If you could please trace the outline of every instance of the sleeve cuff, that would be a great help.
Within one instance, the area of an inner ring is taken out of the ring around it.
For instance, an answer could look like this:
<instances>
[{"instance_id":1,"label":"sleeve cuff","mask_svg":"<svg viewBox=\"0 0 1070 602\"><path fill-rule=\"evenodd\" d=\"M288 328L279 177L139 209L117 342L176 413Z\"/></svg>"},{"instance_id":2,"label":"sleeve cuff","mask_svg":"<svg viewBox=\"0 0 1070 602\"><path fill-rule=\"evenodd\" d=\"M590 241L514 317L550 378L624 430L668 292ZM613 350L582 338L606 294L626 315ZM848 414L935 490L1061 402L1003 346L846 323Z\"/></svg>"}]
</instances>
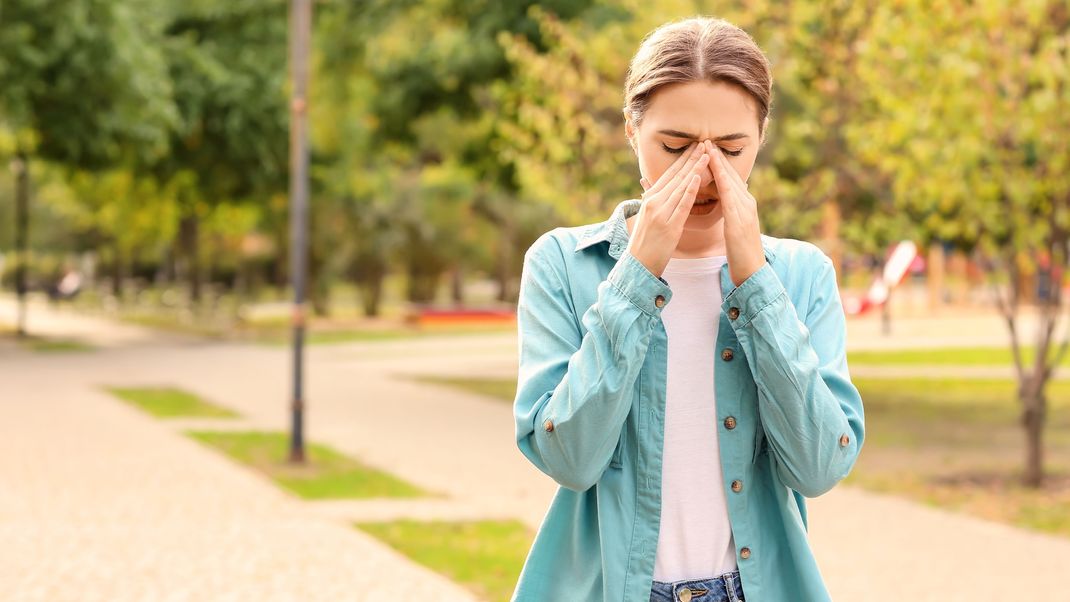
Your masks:
<instances>
[{"instance_id":1,"label":"sleeve cuff","mask_svg":"<svg viewBox=\"0 0 1070 602\"><path fill-rule=\"evenodd\" d=\"M655 275L625 248L617 263L608 274L607 279L612 285L641 310L652 316L657 316L671 299L672 293L667 281Z\"/></svg>"},{"instance_id":2,"label":"sleeve cuff","mask_svg":"<svg viewBox=\"0 0 1070 602\"><path fill-rule=\"evenodd\" d=\"M761 311L780 297L786 294L786 290L771 265L768 261L726 296L722 303L722 307L729 317L733 326L737 328L747 325Z\"/></svg>"}]
</instances>

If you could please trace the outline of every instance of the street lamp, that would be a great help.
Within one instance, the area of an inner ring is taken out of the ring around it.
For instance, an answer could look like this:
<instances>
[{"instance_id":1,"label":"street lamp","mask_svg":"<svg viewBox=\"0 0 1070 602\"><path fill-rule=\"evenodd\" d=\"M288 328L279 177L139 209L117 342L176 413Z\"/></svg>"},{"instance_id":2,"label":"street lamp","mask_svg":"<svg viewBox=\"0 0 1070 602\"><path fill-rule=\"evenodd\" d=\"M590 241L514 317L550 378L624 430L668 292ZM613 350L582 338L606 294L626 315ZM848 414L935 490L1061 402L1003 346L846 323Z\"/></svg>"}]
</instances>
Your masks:
<instances>
[{"instance_id":1,"label":"street lamp","mask_svg":"<svg viewBox=\"0 0 1070 602\"><path fill-rule=\"evenodd\" d=\"M290 230L291 238L290 259L294 301L292 315L293 337L293 387L291 403L291 432L289 461L302 464L305 460L303 429L304 398L303 393L303 347L306 318L304 302L307 266L308 196L307 101L309 44L311 29L311 0L292 0L290 24L290 58L292 82L292 93L290 107L291 126L290 159Z\"/></svg>"}]
</instances>

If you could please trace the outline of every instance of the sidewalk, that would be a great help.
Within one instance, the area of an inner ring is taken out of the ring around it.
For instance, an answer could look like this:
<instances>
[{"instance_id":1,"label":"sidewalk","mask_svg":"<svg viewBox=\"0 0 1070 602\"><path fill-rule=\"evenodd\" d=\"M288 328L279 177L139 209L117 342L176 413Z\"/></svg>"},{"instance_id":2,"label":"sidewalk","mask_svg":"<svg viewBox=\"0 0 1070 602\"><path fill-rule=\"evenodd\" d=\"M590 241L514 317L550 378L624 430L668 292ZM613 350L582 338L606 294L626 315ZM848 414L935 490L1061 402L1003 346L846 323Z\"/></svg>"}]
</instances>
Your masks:
<instances>
[{"instance_id":1,"label":"sidewalk","mask_svg":"<svg viewBox=\"0 0 1070 602\"><path fill-rule=\"evenodd\" d=\"M319 513L266 480L176 432L165 424L96 390L94 382L111 382L140 369L134 358L115 358L101 352L63 357L23 355L5 357L0 365L0 438L4 443L0 461L0 598L15 601L79 602L244 600L271 601L390 601L416 599L474 602L474 598L456 584L414 563L342 520Z\"/></svg>"}]
</instances>

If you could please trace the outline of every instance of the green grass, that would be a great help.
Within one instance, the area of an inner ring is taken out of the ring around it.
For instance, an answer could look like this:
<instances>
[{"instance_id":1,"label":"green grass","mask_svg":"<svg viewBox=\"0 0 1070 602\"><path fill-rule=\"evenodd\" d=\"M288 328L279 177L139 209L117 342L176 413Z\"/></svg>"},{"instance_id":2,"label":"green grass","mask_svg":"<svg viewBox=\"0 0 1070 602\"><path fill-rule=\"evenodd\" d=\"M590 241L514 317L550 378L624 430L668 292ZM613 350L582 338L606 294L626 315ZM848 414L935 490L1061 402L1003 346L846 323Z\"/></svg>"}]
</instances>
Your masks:
<instances>
[{"instance_id":1,"label":"green grass","mask_svg":"<svg viewBox=\"0 0 1070 602\"><path fill-rule=\"evenodd\" d=\"M0 337L16 341L22 347L31 351L44 353L67 352L83 352L96 350L93 346L78 340L62 338L40 336L30 333L23 337L18 337L16 327L6 323L0 323Z\"/></svg>"},{"instance_id":2,"label":"green grass","mask_svg":"<svg viewBox=\"0 0 1070 602\"><path fill-rule=\"evenodd\" d=\"M848 363L852 365L989 365L1008 366L1013 365L1013 357L1010 346L994 348L975 347L870 351L856 351L848 353ZM1030 365L1035 355L1035 347L1029 346L1022 349L1023 361ZM1070 365L1070 351L1059 365ZM1054 350L1049 350L1049 354L1054 354Z\"/></svg>"},{"instance_id":3,"label":"green grass","mask_svg":"<svg viewBox=\"0 0 1070 602\"><path fill-rule=\"evenodd\" d=\"M866 419L866 438L858 462L846 482L877 491L908 497L917 501L1023 527L1070 537L1070 381L1050 381L1048 388L1048 422L1044 437L1046 469L1050 477L1044 489L1035 490L1020 485L1020 474L1025 461L1025 445L1015 381L1008 379L918 378L853 378L862 395ZM515 396L516 378L487 378L419 377L423 381L457 388L511 403Z\"/></svg>"},{"instance_id":4,"label":"green grass","mask_svg":"<svg viewBox=\"0 0 1070 602\"><path fill-rule=\"evenodd\" d=\"M48 353L83 352L96 350L93 346L77 340L52 338L32 336L23 341L23 346L35 352Z\"/></svg>"},{"instance_id":5,"label":"green grass","mask_svg":"<svg viewBox=\"0 0 1070 602\"><path fill-rule=\"evenodd\" d=\"M110 387L106 389L119 398L132 404L157 417L164 418L194 418L198 417L227 418L239 417L237 413L206 401L191 392L171 387L142 387L136 388Z\"/></svg>"},{"instance_id":6,"label":"green grass","mask_svg":"<svg viewBox=\"0 0 1070 602\"><path fill-rule=\"evenodd\" d=\"M289 438L287 434L274 432L236 432L188 431L187 435L224 453L231 458L263 474L284 488L305 499L439 497L434 494L399 479L389 474L367 466L324 445L306 442L306 464L298 465L288 463Z\"/></svg>"},{"instance_id":7,"label":"green grass","mask_svg":"<svg viewBox=\"0 0 1070 602\"><path fill-rule=\"evenodd\" d=\"M1020 422L1020 407L1015 397L1016 382L1006 379L975 379L921 378L891 379L855 378L865 404L867 436L859 459L847 482L873 490L905 496L919 502L1070 538L1070 381L1052 381L1048 388L1048 421L1044 436L1047 482L1041 490L1022 486L1021 475L1025 460L1025 438Z\"/></svg>"},{"instance_id":8,"label":"green grass","mask_svg":"<svg viewBox=\"0 0 1070 602\"><path fill-rule=\"evenodd\" d=\"M490 602L507 602L510 598L517 581L528 551L534 539L534 534L519 521L481 521L457 522L400 520L380 523L356 523L357 527L381 540L416 561L462 585L484 600Z\"/></svg>"},{"instance_id":9,"label":"green grass","mask_svg":"<svg viewBox=\"0 0 1070 602\"><path fill-rule=\"evenodd\" d=\"M496 399L511 402L515 399L517 378L502 379L490 378L453 377L421 375L411 378L415 381L452 387Z\"/></svg>"}]
</instances>

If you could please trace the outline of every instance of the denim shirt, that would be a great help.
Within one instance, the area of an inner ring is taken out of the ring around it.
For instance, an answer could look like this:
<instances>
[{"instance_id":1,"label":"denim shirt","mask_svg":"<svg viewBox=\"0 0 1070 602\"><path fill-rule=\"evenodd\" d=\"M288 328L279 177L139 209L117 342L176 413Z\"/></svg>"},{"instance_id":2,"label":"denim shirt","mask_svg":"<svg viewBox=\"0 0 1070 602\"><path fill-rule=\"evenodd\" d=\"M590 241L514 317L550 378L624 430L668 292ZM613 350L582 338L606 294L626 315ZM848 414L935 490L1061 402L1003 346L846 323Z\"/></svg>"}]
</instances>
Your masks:
<instances>
[{"instance_id":1,"label":"denim shirt","mask_svg":"<svg viewBox=\"0 0 1070 602\"><path fill-rule=\"evenodd\" d=\"M641 199L621 201L607 221L584 226L555 228L539 237L525 253L518 305L519 369L514 408L518 448L529 461L560 485L537 532L511 600L520 602L649 601L659 533L667 369L667 335L660 315L674 294L666 280L653 274L629 252L625 218L638 212ZM767 263L735 288L725 263L720 272L723 299L717 340L718 352L714 379L718 436L724 487L745 597L752 602L812 602L830 599L807 539L806 498L824 494L849 473L859 454L864 438L863 402L849 375L845 352L845 320L832 261L812 243L761 235Z\"/></svg>"}]
</instances>

